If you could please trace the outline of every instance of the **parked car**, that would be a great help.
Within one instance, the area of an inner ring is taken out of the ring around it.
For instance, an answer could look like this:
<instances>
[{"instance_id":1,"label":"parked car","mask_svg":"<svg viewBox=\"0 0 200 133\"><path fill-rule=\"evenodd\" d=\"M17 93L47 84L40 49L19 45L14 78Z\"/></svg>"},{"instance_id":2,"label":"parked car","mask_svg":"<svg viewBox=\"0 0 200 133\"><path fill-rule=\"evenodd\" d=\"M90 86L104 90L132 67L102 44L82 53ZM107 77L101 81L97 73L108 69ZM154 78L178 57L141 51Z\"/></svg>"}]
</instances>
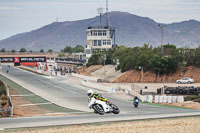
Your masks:
<instances>
[{"instance_id":1,"label":"parked car","mask_svg":"<svg viewBox=\"0 0 200 133\"><path fill-rule=\"evenodd\" d=\"M184 78L183 78L179 80L178 80L175 82L180 84L183 83L190 83L188 84L193 83L194 83L194 79L186 77Z\"/></svg>"}]
</instances>

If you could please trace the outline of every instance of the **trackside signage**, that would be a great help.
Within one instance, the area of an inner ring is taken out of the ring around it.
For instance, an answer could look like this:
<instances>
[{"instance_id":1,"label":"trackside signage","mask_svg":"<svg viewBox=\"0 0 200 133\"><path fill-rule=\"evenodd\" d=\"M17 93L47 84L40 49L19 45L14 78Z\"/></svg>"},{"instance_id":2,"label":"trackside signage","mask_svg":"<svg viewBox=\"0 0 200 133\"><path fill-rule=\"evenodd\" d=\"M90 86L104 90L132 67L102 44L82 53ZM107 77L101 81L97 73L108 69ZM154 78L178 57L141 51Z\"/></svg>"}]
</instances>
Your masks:
<instances>
[{"instance_id":1,"label":"trackside signage","mask_svg":"<svg viewBox=\"0 0 200 133\"><path fill-rule=\"evenodd\" d=\"M20 57L20 62L46 62L46 57Z\"/></svg>"},{"instance_id":2,"label":"trackside signage","mask_svg":"<svg viewBox=\"0 0 200 133\"><path fill-rule=\"evenodd\" d=\"M14 58L12 57L0 57L0 62L14 62Z\"/></svg>"},{"instance_id":3,"label":"trackside signage","mask_svg":"<svg viewBox=\"0 0 200 133\"><path fill-rule=\"evenodd\" d=\"M0 62L3 62L1 63L6 62L4 63L9 62L19 63L22 62L46 62L46 57L0 57Z\"/></svg>"}]
</instances>

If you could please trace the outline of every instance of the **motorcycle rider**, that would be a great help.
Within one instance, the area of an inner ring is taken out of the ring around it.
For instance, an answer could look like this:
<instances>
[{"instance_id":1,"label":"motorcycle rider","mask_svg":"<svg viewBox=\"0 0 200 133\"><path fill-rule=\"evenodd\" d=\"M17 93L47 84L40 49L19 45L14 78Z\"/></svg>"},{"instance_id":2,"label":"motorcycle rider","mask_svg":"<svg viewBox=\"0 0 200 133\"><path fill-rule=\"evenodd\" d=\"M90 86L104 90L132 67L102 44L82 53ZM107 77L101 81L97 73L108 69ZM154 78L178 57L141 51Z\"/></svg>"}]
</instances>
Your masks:
<instances>
[{"instance_id":1,"label":"motorcycle rider","mask_svg":"<svg viewBox=\"0 0 200 133\"><path fill-rule=\"evenodd\" d=\"M135 107L138 107L139 103L139 99L136 95L133 100L133 103Z\"/></svg>"},{"instance_id":2,"label":"motorcycle rider","mask_svg":"<svg viewBox=\"0 0 200 133\"><path fill-rule=\"evenodd\" d=\"M93 90L88 90L87 93L88 97L88 101L91 101L89 100L93 97L96 99L98 99L107 103L109 101L107 99L100 94L96 92L93 92Z\"/></svg>"}]
</instances>

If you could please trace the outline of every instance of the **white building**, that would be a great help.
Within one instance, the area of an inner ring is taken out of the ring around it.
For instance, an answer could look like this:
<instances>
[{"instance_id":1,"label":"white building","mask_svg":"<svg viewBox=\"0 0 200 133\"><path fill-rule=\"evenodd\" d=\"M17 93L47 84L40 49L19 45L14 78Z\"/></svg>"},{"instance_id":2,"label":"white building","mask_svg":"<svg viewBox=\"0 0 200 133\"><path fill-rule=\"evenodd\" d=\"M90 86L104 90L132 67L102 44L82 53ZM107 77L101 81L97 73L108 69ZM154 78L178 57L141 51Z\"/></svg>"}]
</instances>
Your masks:
<instances>
[{"instance_id":1,"label":"white building","mask_svg":"<svg viewBox=\"0 0 200 133\"><path fill-rule=\"evenodd\" d=\"M87 32L87 42L85 50L86 56L86 58L88 58L94 53L96 53L107 50L115 46L115 28L111 27L104 26L100 26L98 27L88 27Z\"/></svg>"}]
</instances>

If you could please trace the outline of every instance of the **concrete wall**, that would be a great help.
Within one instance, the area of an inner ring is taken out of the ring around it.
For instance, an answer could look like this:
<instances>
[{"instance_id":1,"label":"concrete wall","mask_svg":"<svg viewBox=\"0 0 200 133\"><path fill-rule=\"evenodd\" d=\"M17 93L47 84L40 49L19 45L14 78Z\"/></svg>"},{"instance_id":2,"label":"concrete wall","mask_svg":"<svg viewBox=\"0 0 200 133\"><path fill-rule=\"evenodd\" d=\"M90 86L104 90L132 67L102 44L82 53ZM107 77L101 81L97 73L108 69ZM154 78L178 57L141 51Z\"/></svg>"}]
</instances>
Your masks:
<instances>
[{"instance_id":1,"label":"concrete wall","mask_svg":"<svg viewBox=\"0 0 200 133\"><path fill-rule=\"evenodd\" d=\"M103 91L108 92L115 92L115 89L111 87L100 85L96 83L94 83L82 81L81 85L82 83L82 85L87 87L92 88Z\"/></svg>"},{"instance_id":2,"label":"concrete wall","mask_svg":"<svg viewBox=\"0 0 200 133\"><path fill-rule=\"evenodd\" d=\"M81 78L86 80L95 81L97 82L98 80L98 78L89 76L82 75L74 73L70 74L75 77Z\"/></svg>"}]
</instances>

